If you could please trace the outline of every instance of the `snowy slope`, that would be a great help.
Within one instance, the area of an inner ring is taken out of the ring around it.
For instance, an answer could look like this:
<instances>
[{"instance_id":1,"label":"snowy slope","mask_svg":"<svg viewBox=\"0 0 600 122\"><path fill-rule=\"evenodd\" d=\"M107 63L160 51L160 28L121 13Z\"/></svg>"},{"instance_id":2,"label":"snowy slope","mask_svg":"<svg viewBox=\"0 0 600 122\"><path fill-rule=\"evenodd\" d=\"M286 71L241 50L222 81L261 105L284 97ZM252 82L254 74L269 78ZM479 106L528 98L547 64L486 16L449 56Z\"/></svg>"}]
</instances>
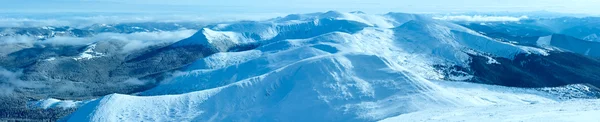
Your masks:
<instances>
[{"instance_id":1,"label":"snowy slope","mask_svg":"<svg viewBox=\"0 0 600 122\"><path fill-rule=\"evenodd\" d=\"M595 57L600 57L600 47L599 49L600 43L598 42L588 41L577 39L573 37L568 37L570 36L555 34L557 35L553 35L545 36L541 37L536 41L538 46L548 49L552 50L556 50L567 51L577 53L588 56Z\"/></svg>"},{"instance_id":2,"label":"snowy slope","mask_svg":"<svg viewBox=\"0 0 600 122\"><path fill-rule=\"evenodd\" d=\"M530 122L575 122L596 121L600 120L599 114L600 114L600 100L574 100L559 103L510 105L497 105L481 107L470 107L450 108L431 110L421 111L402 115L381 120L380 122L418 121L437 122L458 122L456 121L467 122L492 121L497 122L521 122L525 121Z\"/></svg>"},{"instance_id":3,"label":"snowy slope","mask_svg":"<svg viewBox=\"0 0 600 122\"><path fill-rule=\"evenodd\" d=\"M70 108L75 108L79 106L81 106L87 102L89 101L81 101L65 100L61 100L52 98L48 98L43 100L35 101L28 103L29 105L29 107L36 108L48 109L51 108L61 108L65 109Z\"/></svg>"},{"instance_id":4,"label":"snowy slope","mask_svg":"<svg viewBox=\"0 0 600 122\"><path fill-rule=\"evenodd\" d=\"M397 44L401 46L402 49L412 53L420 53L426 56L422 58L439 58L439 60L445 60L457 65L460 65L468 62L469 58L468 54L474 54L483 56L502 57L512 59L516 54L525 53L529 53L547 55L544 50L528 47L513 45L513 44L496 41L466 28L446 22L435 21L431 20L411 20L394 29Z\"/></svg>"},{"instance_id":5,"label":"snowy slope","mask_svg":"<svg viewBox=\"0 0 600 122\"><path fill-rule=\"evenodd\" d=\"M535 48L518 46L496 41L457 25L407 14L367 15L360 13L325 12L327 13L295 15L258 22L245 22L220 24L205 28L189 38L176 43L170 46L209 46L218 52L193 63L152 89L141 93L137 96L117 94L109 95L91 102L83 106L65 120L72 121L374 121L417 111L455 107L485 106L494 105L521 105L543 103L552 104L562 102L561 96L537 90L441 81L445 77L433 66L445 64L465 65L469 59L467 54L511 58L518 53L539 54L544 55L545 51ZM244 50L235 49L248 43L257 44L257 47Z\"/></svg>"},{"instance_id":6,"label":"snowy slope","mask_svg":"<svg viewBox=\"0 0 600 122\"><path fill-rule=\"evenodd\" d=\"M94 51L95 47L96 49L96 44L92 44L90 45L86 48L84 52L83 52L77 57L76 57L72 59L77 61L80 60L91 60L89 59L100 57L104 55L103 53L99 53Z\"/></svg>"},{"instance_id":7,"label":"snowy slope","mask_svg":"<svg viewBox=\"0 0 600 122\"><path fill-rule=\"evenodd\" d=\"M571 52L580 54L595 58L600 57L600 53L597 47L600 47L600 42L595 41L597 37L599 18L577 18L565 17L563 18L532 19L509 22L504 21L498 22L488 22L484 23L476 22L468 22L464 21L460 22L454 22L461 24L461 25L474 30L484 35L503 41L521 45L540 47L546 49L556 51Z\"/></svg>"}]
</instances>

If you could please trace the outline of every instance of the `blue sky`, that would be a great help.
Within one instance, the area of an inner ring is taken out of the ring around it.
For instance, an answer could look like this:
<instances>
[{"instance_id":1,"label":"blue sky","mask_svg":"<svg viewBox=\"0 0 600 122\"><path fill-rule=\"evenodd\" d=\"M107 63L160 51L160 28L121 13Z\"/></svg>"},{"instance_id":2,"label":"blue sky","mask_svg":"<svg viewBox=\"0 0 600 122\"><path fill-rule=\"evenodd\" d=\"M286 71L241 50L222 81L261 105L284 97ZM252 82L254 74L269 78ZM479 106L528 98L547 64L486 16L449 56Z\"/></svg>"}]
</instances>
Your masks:
<instances>
[{"instance_id":1,"label":"blue sky","mask_svg":"<svg viewBox=\"0 0 600 122\"><path fill-rule=\"evenodd\" d=\"M106 12L129 13L202 13L206 14L225 13L300 13L332 10L345 11L352 11L359 10L372 13L383 13L392 11L397 12L409 12L413 13L418 12L470 12L477 11L481 12L500 11L535 11L544 10L556 12L571 13L591 13L596 14L600 13L599 0L0 0L0 12L7 13L13 13L28 12L33 13L56 12Z\"/></svg>"}]
</instances>

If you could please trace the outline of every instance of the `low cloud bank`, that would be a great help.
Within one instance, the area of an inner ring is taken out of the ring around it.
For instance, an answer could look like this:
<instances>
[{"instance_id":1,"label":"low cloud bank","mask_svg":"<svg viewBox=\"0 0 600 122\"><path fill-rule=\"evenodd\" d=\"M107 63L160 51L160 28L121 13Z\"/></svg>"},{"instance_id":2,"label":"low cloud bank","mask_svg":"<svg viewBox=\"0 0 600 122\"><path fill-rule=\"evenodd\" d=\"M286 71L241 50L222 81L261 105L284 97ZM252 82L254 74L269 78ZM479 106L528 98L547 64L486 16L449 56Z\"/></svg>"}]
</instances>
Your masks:
<instances>
[{"instance_id":1,"label":"low cloud bank","mask_svg":"<svg viewBox=\"0 0 600 122\"><path fill-rule=\"evenodd\" d=\"M78 28L82 28L97 24L108 24L131 23L156 22L183 22L206 23L214 23L245 20L262 20L272 18L279 16L283 16L286 14L276 13L259 13L250 15L246 14L233 14L211 15L195 15L191 14L169 15L146 15L142 14L122 15L114 15L110 14L106 15L74 15L76 16L68 15L59 15L53 16L41 15L19 16L0 16L0 27L33 27L56 26L68 26Z\"/></svg>"},{"instance_id":2,"label":"low cloud bank","mask_svg":"<svg viewBox=\"0 0 600 122\"><path fill-rule=\"evenodd\" d=\"M0 36L0 44L10 44L27 43L34 43L36 39L37 38L29 36L23 35L17 35L13 36Z\"/></svg>"},{"instance_id":3,"label":"low cloud bank","mask_svg":"<svg viewBox=\"0 0 600 122\"><path fill-rule=\"evenodd\" d=\"M44 87L44 85L35 83L31 81L25 81L18 78L23 75L22 71L10 71L0 67L0 96L6 96L14 94L14 90L18 88L40 88Z\"/></svg>"},{"instance_id":4,"label":"low cloud bank","mask_svg":"<svg viewBox=\"0 0 600 122\"><path fill-rule=\"evenodd\" d=\"M189 37L193 35L197 30L179 30L181 31L161 32L143 32L127 34L106 33L97 35L93 40L97 41L106 40L118 40L123 41L127 43L122 48L122 52L128 52L145 48L150 46L159 44L164 43L169 43L178 41Z\"/></svg>"},{"instance_id":5,"label":"low cloud bank","mask_svg":"<svg viewBox=\"0 0 600 122\"><path fill-rule=\"evenodd\" d=\"M79 28L90 26L94 24L109 24L128 23L151 22L208 22L209 20L199 16L178 15L160 16L141 16L136 15L128 16L107 16L100 15L96 16L74 16L50 18L40 17L0 17L0 27L32 27L55 26L69 26Z\"/></svg>"},{"instance_id":6,"label":"low cloud bank","mask_svg":"<svg viewBox=\"0 0 600 122\"><path fill-rule=\"evenodd\" d=\"M95 35L92 37L71 37L59 36L50 38L46 40L40 41L35 37L21 35L0 37L0 44L23 44L27 45L36 44L67 45L85 45L96 42L101 41L115 40L120 41L126 43L122 48L121 46L123 52L128 52L136 50L141 49L154 45L164 43L169 43L181 40L189 37L193 35L197 30L180 30L176 31L149 32L140 32L127 34L117 33L102 33Z\"/></svg>"}]
</instances>

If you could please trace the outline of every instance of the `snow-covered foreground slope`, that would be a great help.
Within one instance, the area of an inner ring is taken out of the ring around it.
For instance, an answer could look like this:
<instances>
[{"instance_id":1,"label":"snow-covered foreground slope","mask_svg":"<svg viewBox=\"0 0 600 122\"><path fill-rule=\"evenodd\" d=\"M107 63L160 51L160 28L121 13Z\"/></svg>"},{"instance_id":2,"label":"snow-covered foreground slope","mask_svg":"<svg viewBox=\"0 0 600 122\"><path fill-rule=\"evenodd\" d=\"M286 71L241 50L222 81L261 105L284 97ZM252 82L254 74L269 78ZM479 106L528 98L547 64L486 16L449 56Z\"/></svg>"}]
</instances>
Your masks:
<instances>
[{"instance_id":1,"label":"snow-covered foreground slope","mask_svg":"<svg viewBox=\"0 0 600 122\"><path fill-rule=\"evenodd\" d=\"M434 65L458 65L467 66L469 55L511 58L520 53L546 55L545 50L499 42L453 24L405 14L369 15L358 13L327 12L315 14L295 15L259 22L246 22L219 24L202 30L191 37L171 45L171 47L208 47L217 53L198 60L184 68L154 88L141 93L137 96L117 94L109 95L88 103L64 120L71 121L312 121L374 121L418 111L443 108L502 105L555 104L563 101L559 95L534 89L515 88L446 81L441 79L449 79L434 67ZM490 64L495 62L490 58ZM470 76L463 76L463 80Z\"/></svg>"},{"instance_id":2,"label":"snow-covered foreground slope","mask_svg":"<svg viewBox=\"0 0 600 122\"><path fill-rule=\"evenodd\" d=\"M379 122L399 122L410 121L445 122L478 122L482 121L507 122L577 122L596 121L600 120L600 100L574 100L572 101L567 101L558 103L536 104L512 105L498 105L479 107L470 107L448 108L422 111L406 114L382 120Z\"/></svg>"}]
</instances>

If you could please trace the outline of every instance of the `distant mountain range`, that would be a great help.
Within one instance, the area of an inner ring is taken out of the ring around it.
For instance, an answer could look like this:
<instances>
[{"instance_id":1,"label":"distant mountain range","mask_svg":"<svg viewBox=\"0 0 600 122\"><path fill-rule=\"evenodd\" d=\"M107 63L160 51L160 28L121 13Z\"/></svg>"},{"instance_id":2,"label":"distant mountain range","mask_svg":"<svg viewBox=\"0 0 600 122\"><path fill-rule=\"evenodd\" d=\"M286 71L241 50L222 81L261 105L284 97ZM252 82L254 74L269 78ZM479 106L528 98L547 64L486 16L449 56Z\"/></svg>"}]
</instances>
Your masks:
<instances>
[{"instance_id":1,"label":"distant mountain range","mask_svg":"<svg viewBox=\"0 0 600 122\"><path fill-rule=\"evenodd\" d=\"M192 29L197 30L201 28L205 25L199 23L189 22L145 22L143 23L133 23L111 24L95 24L87 27L79 28L66 26L56 27L52 26L36 27L0 27L0 38L10 36L15 36L19 35L35 37L40 40L44 40L50 38L59 36L76 37L90 37L97 34L102 33L127 33L146 32L169 31L173 31L185 29Z\"/></svg>"}]
</instances>

